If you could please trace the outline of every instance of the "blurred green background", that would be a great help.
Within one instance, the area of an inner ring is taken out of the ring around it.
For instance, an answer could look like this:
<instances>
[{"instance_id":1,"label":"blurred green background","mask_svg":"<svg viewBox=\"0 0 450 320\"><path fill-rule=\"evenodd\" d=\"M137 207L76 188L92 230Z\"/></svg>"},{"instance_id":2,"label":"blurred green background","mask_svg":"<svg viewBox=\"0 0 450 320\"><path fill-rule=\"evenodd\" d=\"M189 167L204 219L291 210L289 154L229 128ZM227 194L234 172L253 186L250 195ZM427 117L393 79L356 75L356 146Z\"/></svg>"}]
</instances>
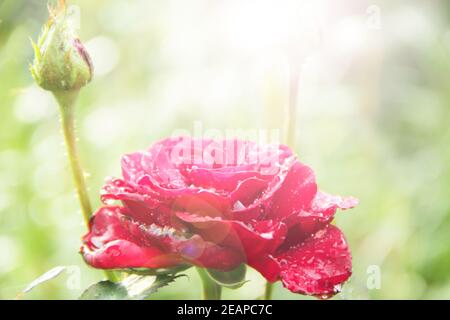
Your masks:
<instances>
[{"instance_id":1,"label":"blurred green background","mask_svg":"<svg viewBox=\"0 0 450 320\"><path fill-rule=\"evenodd\" d=\"M301 63L297 140L295 148L301 159L315 169L321 189L336 194L357 196L361 202L358 208L337 215L337 223L344 231L353 250L354 274L337 299L449 299L450 292L450 2L437 0L381 1L317 1L317 7L291 10L292 1L278 1L276 6L267 1L167 0L73 0L68 3L79 6L81 13L81 36L93 58L96 70L94 81L82 92L77 115L82 160L89 173L90 195L96 207L100 205L98 192L106 176L120 174L120 155L142 149L179 129L192 130L196 121L206 130L285 129L289 66ZM71 266L71 271L25 295L30 299L56 299L77 298L84 288L102 278L103 274L84 265L78 252L84 228L70 178L59 126L57 107L51 95L35 86L28 71L28 64L34 58L28 37L36 39L47 17L46 0L0 0L0 299L11 299L36 277L58 265ZM178 279L175 285L161 290L154 298L200 298L199 276L190 271L189 278ZM253 299L262 294L264 282L260 275L250 269L247 283L238 291L225 290L224 298ZM308 299L288 292L278 282L273 296L277 299ZM302 18L309 9L319 16L319 32ZM380 288L370 287L372 272L379 269L381 277Z\"/></svg>"}]
</instances>

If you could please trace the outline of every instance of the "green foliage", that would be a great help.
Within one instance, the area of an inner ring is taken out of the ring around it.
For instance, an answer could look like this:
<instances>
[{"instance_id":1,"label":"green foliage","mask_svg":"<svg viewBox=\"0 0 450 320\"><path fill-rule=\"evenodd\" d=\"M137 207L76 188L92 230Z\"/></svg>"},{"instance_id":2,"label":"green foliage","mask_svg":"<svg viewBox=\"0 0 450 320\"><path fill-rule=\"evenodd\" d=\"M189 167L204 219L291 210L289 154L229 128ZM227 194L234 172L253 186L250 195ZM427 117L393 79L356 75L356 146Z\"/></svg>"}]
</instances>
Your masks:
<instances>
[{"instance_id":1,"label":"green foliage","mask_svg":"<svg viewBox=\"0 0 450 320\"><path fill-rule=\"evenodd\" d=\"M48 271L33 281L20 293L19 292L19 296L23 296L24 294L29 292L35 288L46 282L56 278L57 277L64 271L66 270L66 266L58 266Z\"/></svg>"},{"instance_id":2,"label":"green foliage","mask_svg":"<svg viewBox=\"0 0 450 320\"><path fill-rule=\"evenodd\" d=\"M123 281L116 283L109 281L102 281L91 286L81 295L80 300L142 300L147 299L161 288L168 285L181 275L160 275L155 277L131 275L125 278Z\"/></svg>"}]
</instances>

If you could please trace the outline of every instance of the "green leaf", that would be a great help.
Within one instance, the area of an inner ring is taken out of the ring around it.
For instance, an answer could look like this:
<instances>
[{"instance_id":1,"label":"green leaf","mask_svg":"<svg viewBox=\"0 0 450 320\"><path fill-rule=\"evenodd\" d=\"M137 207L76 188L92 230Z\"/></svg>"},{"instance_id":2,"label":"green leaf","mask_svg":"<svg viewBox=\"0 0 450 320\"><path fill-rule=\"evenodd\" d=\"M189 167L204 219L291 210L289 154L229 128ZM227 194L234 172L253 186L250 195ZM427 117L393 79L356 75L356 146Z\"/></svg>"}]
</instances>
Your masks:
<instances>
[{"instance_id":1,"label":"green leaf","mask_svg":"<svg viewBox=\"0 0 450 320\"><path fill-rule=\"evenodd\" d=\"M126 288L119 283L115 283L110 281L101 281L91 286L81 295L80 300L124 300L128 295Z\"/></svg>"},{"instance_id":2,"label":"green leaf","mask_svg":"<svg viewBox=\"0 0 450 320\"><path fill-rule=\"evenodd\" d=\"M48 271L33 281L22 291L18 294L18 298L19 297L24 294L29 292L38 286L59 276L62 272L66 270L67 266L58 266Z\"/></svg>"},{"instance_id":3,"label":"green leaf","mask_svg":"<svg viewBox=\"0 0 450 320\"><path fill-rule=\"evenodd\" d=\"M205 269L209 277L214 281L221 286L233 289L239 288L246 283L245 279L246 273L246 264L242 264L232 271L226 272L210 269Z\"/></svg>"},{"instance_id":4,"label":"green leaf","mask_svg":"<svg viewBox=\"0 0 450 320\"><path fill-rule=\"evenodd\" d=\"M109 281L102 281L91 286L81 295L80 300L142 300L147 299L150 295L155 293L161 288L169 284L182 275L175 276L174 275L145 276L131 275L124 279L123 281L116 283Z\"/></svg>"}]
</instances>

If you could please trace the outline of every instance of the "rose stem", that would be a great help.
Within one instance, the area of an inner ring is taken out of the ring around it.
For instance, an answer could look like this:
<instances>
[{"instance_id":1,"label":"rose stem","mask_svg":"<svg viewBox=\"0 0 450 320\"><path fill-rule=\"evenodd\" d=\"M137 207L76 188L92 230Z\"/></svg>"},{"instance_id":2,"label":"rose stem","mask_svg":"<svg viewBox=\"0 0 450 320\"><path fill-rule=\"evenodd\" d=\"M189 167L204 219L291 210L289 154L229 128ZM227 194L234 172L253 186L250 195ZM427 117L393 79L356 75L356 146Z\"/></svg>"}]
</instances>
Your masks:
<instances>
[{"instance_id":1,"label":"rose stem","mask_svg":"<svg viewBox=\"0 0 450 320\"><path fill-rule=\"evenodd\" d=\"M202 282L203 288L203 300L220 300L221 298L221 290L222 290L221 286L217 284L211 279L203 268L198 267L196 268Z\"/></svg>"},{"instance_id":2,"label":"rose stem","mask_svg":"<svg viewBox=\"0 0 450 320\"><path fill-rule=\"evenodd\" d=\"M300 73L300 65L299 65L291 61L291 69L289 79L289 98L288 102L287 115L288 127L285 142L291 149L295 149L296 139L296 124L298 105L298 96ZM271 300L273 291L273 284L269 282L266 282L264 298L266 300Z\"/></svg>"},{"instance_id":3,"label":"rose stem","mask_svg":"<svg viewBox=\"0 0 450 320\"><path fill-rule=\"evenodd\" d=\"M264 300L271 300L272 296L273 288L273 283L271 283L267 281L266 284L265 292L264 296Z\"/></svg>"},{"instance_id":4,"label":"rose stem","mask_svg":"<svg viewBox=\"0 0 450 320\"><path fill-rule=\"evenodd\" d=\"M60 106L62 124L63 132L69 160L77 194L79 199L82 212L85 223L88 226L92 212L92 207L89 198L86 186L84 174L81 165L78 154L76 139L74 115L74 106L79 92L73 91L75 92L64 92L64 94L55 93L56 98Z\"/></svg>"},{"instance_id":5,"label":"rose stem","mask_svg":"<svg viewBox=\"0 0 450 320\"><path fill-rule=\"evenodd\" d=\"M289 103L287 111L288 125L287 134L285 143L292 149L295 149L296 139L296 124L298 104L298 95L300 72L300 68L295 63L291 63L291 67L289 83Z\"/></svg>"},{"instance_id":6,"label":"rose stem","mask_svg":"<svg viewBox=\"0 0 450 320\"><path fill-rule=\"evenodd\" d=\"M75 127L74 107L78 96L79 91L62 91L53 93L60 107L62 127L63 131L64 139L66 145L69 161L76 190L80 204L84 221L87 227L89 227L89 223L92 212L92 207L90 202L86 185L84 173L78 155L77 141ZM105 271L107 278L112 281L116 281L117 279L115 275L112 271Z\"/></svg>"}]
</instances>

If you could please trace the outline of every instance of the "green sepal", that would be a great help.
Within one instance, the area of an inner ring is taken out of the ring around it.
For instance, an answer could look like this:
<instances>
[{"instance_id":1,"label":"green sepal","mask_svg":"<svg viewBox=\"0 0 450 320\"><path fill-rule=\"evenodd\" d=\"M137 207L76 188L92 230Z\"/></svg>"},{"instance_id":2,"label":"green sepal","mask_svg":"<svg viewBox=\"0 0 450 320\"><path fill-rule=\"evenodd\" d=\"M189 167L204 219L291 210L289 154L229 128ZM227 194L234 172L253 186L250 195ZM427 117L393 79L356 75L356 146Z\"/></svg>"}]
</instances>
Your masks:
<instances>
[{"instance_id":1,"label":"green sepal","mask_svg":"<svg viewBox=\"0 0 450 320\"><path fill-rule=\"evenodd\" d=\"M246 264L242 264L233 270L227 272L211 269L205 269L208 275L214 282L223 287L234 289L238 289L248 281L245 281L247 267L246 269Z\"/></svg>"}]
</instances>

